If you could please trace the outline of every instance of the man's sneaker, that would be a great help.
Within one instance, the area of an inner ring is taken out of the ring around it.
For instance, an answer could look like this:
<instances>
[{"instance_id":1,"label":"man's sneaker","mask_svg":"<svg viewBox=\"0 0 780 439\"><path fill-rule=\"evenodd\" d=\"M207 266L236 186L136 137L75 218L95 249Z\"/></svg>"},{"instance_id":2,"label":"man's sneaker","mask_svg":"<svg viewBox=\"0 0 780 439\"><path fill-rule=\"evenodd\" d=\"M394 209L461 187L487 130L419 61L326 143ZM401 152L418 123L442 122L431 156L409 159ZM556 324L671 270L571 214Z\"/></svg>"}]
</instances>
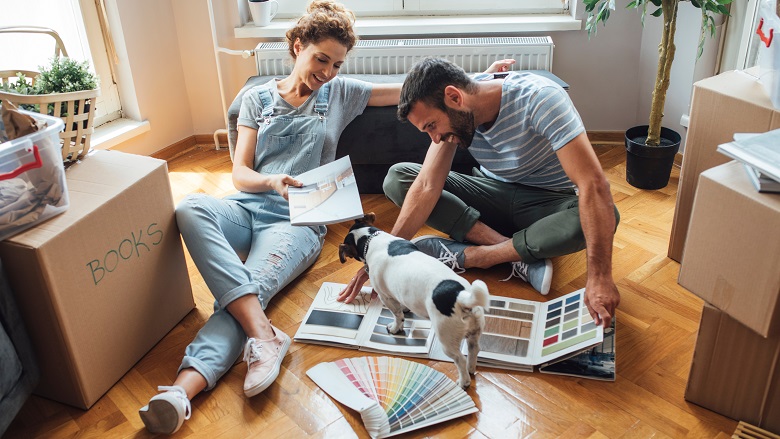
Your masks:
<instances>
[{"instance_id":1,"label":"man's sneaker","mask_svg":"<svg viewBox=\"0 0 780 439\"><path fill-rule=\"evenodd\" d=\"M507 281L513 277L517 277L531 284L531 286L543 295L547 295L550 289L553 269L552 263L549 259L545 259L529 264L520 261L516 262L512 262L512 271L508 278L502 281Z\"/></svg>"},{"instance_id":2,"label":"man's sneaker","mask_svg":"<svg viewBox=\"0 0 780 439\"><path fill-rule=\"evenodd\" d=\"M144 424L149 432L157 434L172 434L179 430L185 420L190 419L191 413L191 405L185 390L179 386L159 386L158 389L161 393L151 398L148 404L139 410L139 414Z\"/></svg>"},{"instance_id":3,"label":"man's sneaker","mask_svg":"<svg viewBox=\"0 0 780 439\"><path fill-rule=\"evenodd\" d=\"M270 386L279 375L282 361L291 343L290 337L272 325L275 337L268 340L258 340L254 338L249 338L245 345L243 358L247 363L247 373L244 384L244 392L247 397L251 397L260 393Z\"/></svg>"},{"instance_id":4,"label":"man's sneaker","mask_svg":"<svg viewBox=\"0 0 780 439\"><path fill-rule=\"evenodd\" d=\"M464 265L465 259L464 250L472 245L459 242L454 240L433 235L428 235L415 238L410 242L416 245L419 250L428 255L438 259L457 273L461 273L465 271Z\"/></svg>"}]
</instances>

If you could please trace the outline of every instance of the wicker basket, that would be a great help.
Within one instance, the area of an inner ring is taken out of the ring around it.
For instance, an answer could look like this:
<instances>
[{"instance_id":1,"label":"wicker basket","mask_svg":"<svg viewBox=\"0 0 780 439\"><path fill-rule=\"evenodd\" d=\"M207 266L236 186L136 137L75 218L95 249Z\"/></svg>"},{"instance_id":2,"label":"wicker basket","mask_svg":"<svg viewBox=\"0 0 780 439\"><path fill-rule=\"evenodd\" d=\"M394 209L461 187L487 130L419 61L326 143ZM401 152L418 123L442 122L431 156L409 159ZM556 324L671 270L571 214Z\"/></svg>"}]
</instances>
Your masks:
<instances>
[{"instance_id":1,"label":"wicker basket","mask_svg":"<svg viewBox=\"0 0 780 439\"><path fill-rule=\"evenodd\" d=\"M93 124L95 107L94 102L96 97L100 95L100 89L66 93L55 93L44 95L25 95L9 92L0 91L0 101L8 101L19 107L20 104L39 105L39 111L42 115L48 113L49 104L53 104L53 116L61 118L65 124L65 130L59 134L61 140L63 161L76 160L89 152L91 139L94 129ZM57 32L49 28L30 26L9 26L0 28L0 33L17 33L46 34L51 36L55 41L54 56L69 56ZM22 73L34 82L39 72L22 70L0 71L0 83L7 85L10 79L16 79L18 72ZM62 115L62 103L66 104L65 116Z\"/></svg>"},{"instance_id":2,"label":"wicker basket","mask_svg":"<svg viewBox=\"0 0 780 439\"><path fill-rule=\"evenodd\" d=\"M39 113L46 114L50 104L53 104L53 116L61 118L65 124L64 132L59 133L62 145L62 157L64 161L75 160L87 154L90 149L91 136L94 131L93 123L95 107L94 102L96 97L100 95L100 89L89 90L69 93L56 93L44 95L24 95L0 91L0 100L10 102L17 106L21 104L39 104ZM67 108L65 116L61 112L63 102ZM0 72L0 75L4 76L9 72ZM15 76L15 71L9 76Z\"/></svg>"}]
</instances>

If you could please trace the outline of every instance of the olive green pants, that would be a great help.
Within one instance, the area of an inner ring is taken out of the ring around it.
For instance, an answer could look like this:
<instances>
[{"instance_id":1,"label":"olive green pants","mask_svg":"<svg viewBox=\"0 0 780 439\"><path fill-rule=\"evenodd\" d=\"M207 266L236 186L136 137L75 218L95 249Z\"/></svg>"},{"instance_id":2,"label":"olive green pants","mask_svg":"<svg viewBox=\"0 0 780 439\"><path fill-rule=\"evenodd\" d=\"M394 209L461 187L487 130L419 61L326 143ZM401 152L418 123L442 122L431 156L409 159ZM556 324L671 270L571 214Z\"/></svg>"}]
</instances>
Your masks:
<instances>
[{"instance_id":1,"label":"olive green pants","mask_svg":"<svg viewBox=\"0 0 780 439\"><path fill-rule=\"evenodd\" d=\"M579 199L574 190L564 191L553 191L512 183L506 183L483 175L478 169L474 168L471 176L454 172L448 174L443 191L426 223L430 227L447 234L461 243L478 219L504 236L512 236L513 246L524 262L531 263L544 259L573 253L585 249L585 240L580 220L578 204ZM383 189L387 197L400 207L403 203L409 189L421 169L421 165L414 163L400 163L391 167L383 183ZM619 213L615 208L616 226L619 219Z\"/></svg>"}]
</instances>

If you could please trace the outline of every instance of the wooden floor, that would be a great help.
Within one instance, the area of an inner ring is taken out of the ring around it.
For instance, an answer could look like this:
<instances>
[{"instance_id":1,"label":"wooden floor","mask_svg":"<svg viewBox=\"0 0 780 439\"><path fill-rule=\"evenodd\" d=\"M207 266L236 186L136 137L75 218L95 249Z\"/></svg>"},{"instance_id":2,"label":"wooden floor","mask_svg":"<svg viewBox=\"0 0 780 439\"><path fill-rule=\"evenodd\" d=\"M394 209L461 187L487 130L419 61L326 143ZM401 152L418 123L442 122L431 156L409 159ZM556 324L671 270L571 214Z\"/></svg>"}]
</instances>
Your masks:
<instances>
[{"instance_id":1,"label":"wooden floor","mask_svg":"<svg viewBox=\"0 0 780 439\"><path fill-rule=\"evenodd\" d=\"M703 302L676 284L680 264L666 258L679 174L675 168L669 186L659 191L641 191L626 184L624 152L620 147L596 146L622 217L614 242L614 276L623 297L617 315L616 346L618 379L613 383L534 373L516 373L480 367L469 391L480 412L421 430L407 437L488 438L548 437L575 438L670 437L727 438L738 423L685 401L683 397ZM260 395L248 400L241 391L246 365L237 364L213 391L194 398L192 418L181 429L177 437L239 438L368 437L358 415L333 401L305 376L305 371L319 362L360 355L352 351L293 342L276 383ZM211 312L213 299L188 256L190 275L197 307L87 412L35 396L31 397L7 432L5 438L56 437L148 437L136 411L156 393L156 387L173 381L184 350ZM347 282L359 266L357 262L341 265L336 250L347 230L348 223L331 226L321 255L313 267L273 299L267 311L274 324L293 336L322 281ZM173 159L168 163L175 201L192 192L203 192L219 196L232 192L229 153L202 146ZM555 259L551 298L586 286L585 252ZM464 276L470 280L481 277L495 294L541 301L541 297L521 281L497 282L509 274L508 265L487 270L471 269ZM363 196L364 210L376 212L382 229L391 229L399 210L381 195ZM452 363L426 362L456 379L457 371Z\"/></svg>"}]
</instances>

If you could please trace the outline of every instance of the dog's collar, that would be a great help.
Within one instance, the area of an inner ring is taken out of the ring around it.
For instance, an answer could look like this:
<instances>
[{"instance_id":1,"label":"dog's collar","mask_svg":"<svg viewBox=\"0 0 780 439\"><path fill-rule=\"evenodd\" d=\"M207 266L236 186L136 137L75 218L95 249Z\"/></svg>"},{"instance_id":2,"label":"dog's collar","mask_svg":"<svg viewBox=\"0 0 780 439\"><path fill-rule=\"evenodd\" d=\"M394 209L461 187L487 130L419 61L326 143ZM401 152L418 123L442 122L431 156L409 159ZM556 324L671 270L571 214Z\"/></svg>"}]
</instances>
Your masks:
<instances>
[{"instance_id":1,"label":"dog's collar","mask_svg":"<svg viewBox=\"0 0 780 439\"><path fill-rule=\"evenodd\" d=\"M369 269L366 256L367 256L368 247L370 242L373 238L374 237L380 234L381 232L380 230L376 230L376 231L370 234L367 238L365 242L362 257L364 264L364 269L367 274L369 273Z\"/></svg>"}]
</instances>

